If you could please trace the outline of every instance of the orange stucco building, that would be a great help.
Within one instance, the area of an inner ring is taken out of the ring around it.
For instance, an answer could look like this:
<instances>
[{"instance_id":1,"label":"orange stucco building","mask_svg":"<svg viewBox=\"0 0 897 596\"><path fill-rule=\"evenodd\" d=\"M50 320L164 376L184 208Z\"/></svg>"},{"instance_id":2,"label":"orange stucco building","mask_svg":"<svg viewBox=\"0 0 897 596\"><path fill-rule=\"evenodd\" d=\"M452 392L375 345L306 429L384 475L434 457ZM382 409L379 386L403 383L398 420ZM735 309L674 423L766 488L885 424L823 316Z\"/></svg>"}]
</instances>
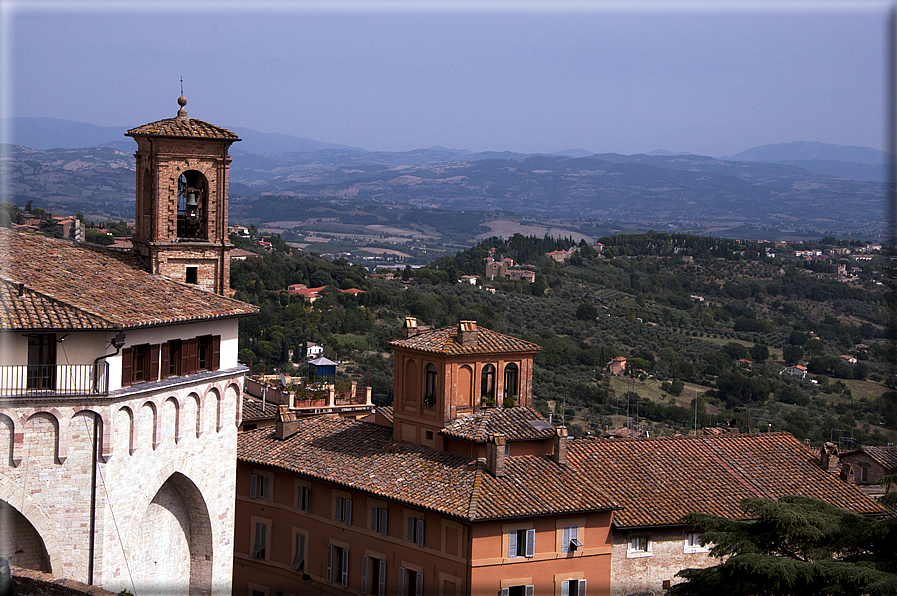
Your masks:
<instances>
[{"instance_id":1,"label":"orange stucco building","mask_svg":"<svg viewBox=\"0 0 897 596\"><path fill-rule=\"evenodd\" d=\"M593 483L566 462L567 429L553 427L532 408L532 360L539 346L464 322L454 327L418 333L413 319L407 319L402 338L389 343L396 353L394 408L381 408L370 422L334 417L299 419L282 407L275 427L240 434L238 452L234 593L258 596L313 594L558 596L610 594L611 521L616 505Z\"/></svg>"}]
</instances>

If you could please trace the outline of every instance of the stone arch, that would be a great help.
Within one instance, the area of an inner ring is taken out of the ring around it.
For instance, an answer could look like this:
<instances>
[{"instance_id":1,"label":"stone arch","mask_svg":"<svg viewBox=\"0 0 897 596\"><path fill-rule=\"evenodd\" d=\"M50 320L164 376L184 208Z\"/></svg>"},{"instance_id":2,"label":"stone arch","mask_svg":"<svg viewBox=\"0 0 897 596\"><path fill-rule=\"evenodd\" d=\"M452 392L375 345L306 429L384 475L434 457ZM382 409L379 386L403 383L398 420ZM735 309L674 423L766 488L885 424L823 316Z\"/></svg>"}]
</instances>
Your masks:
<instances>
[{"instance_id":1,"label":"stone arch","mask_svg":"<svg viewBox=\"0 0 897 596\"><path fill-rule=\"evenodd\" d=\"M102 454L104 420L100 414L90 409L83 409L74 413L69 423L69 438L68 461L74 459L79 462L91 462L93 449L94 421L97 420L97 432L99 440L99 447L98 456Z\"/></svg>"},{"instance_id":2,"label":"stone arch","mask_svg":"<svg viewBox=\"0 0 897 596\"><path fill-rule=\"evenodd\" d=\"M210 420L215 433L221 430L222 424L222 400L221 393L218 388L212 387L206 392L205 401L210 405L206 406L213 411Z\"/></svg>"},{"instance_id":3,"label":"stone arch","mask_svg":"<svg viewBox=\"0 0 897 596\"><path fill-rule=\"evenodd\" d=\"M61 437L60 419L51 412L43 411L37 411L26 418L23 427L24 441L22 449L23 457L30 460L29 465L54 464L64 463L64 444Z\"/></svg>"},{"instance_id":4,"label":"stone arch","mask_svg":"<svg viewBox=\"0 0 897 596\"><path fill-rule=\"evenodd\" d=\"M146 401L140 408L138 419L138 430L137 437L139 442L148 442L152 450L155 450L159 444L157 416L157 405L152 401Z\"/></svg>"},{"instance_id":5,"label":"stone arch","mask_svg":"<svg viewBox=\"0 0 897 596\"><path fill-rule=\"evenodd\" d=\"M10 541L22 540L21 549L29 545L33 546L32 555L36 564L45 561L46 566L41 569L57 575L62 571L63 558L54 524L43 511L21 487L11 482L5 482L0 476L0 526L3 530L0 534L0 552L23 555L28 553L16 553L20 548L20 544L11 549ZM6 556L12 564L19 565L10 556ZM28 535L29 529L33 530L34 535Z\"/></svg>"},{"instance_id":6,"label":"stone arch","mask_svg":"<svg viewBox=\"0 0 897 596\"><path fill-rule=\"evenodd\" d=\"M5 466L15 467L19 464L16 459L15 444L15 433L16 427L14 418L0 412L0 462Z\"/></svg>"},{"instance_id":7,"label":"stone arch","mask_svg":"<svg viewBox=\"0 0 897 596\"><path fill-rule=\"evenodd\" d=\"M232 383L225 388L224 393L222 409L224 410L223 415L227 418L227 412L234 412L234 414L231 418L235 422L235 427L239 426L238 420L241 414L237 411L237 404L240 394L239 388L236 384ZM219 431L222 429L219 426Z\"/></svg>"},{"instance_id":8,"label":"stone arch","mask_svg":"<svg viewBox=\"0 0 897 596\"><path fill-rule=\"evenodd\" d=\"M181 407L176 397L170 396L163 401L159 418L159 442L162 444L177 444L180 439L180 421Z\"/></svg>"},{"instance_id":9,"label":"stone arch","mask_svg":"<svg viewBox=\"0 0 897 596\"><path fill-rule=\"evenodd\" d=\"M182 429L179 433L180 438L192 439L200 437L202 433L201 401L199 395L192 391L183 401L182 412L180 415L180 421L179 428Z\"/></svg>"},{"instance_id":10,"label":"stone arch","mask_svg":"<svg viewBox=\"0 0 897 596\"><path fill-rule=\"evenodd\" d=\"M134 413L129 406L123 406L118 410L114 421L112 437L113 449L121 453L125 452L129 455L133 454L136 448L136 437L135 418Z\"/></svg>"},{"instance_id":11,"label":"stone arch","mask_svg":"<svg viewBox=\"0 0 897 596\"><path fill-rule=\"evenodd\" d=\"M212 593L213 547L214 543L211 518L202 491L187 475L177 471L171 473L159 487L146 509L135 518L128 547L130 567L134 582L140 594L156 594L163 596L174 594L206 595Z\"/></svg>"},{"instance_id":12,"label":"stone arch","mask_svg":"<svg viewBox=\"0 0 897 596\"><path fill-rule=\"evenodd\" d=\"M178 186L177 197L177 232L178 238L194 239L208 239L209 227L209 218L212 199L209 193L210 189L209 181L204 173L189 166L178 174L177 182Z\"/></svg>"}]
</instances>

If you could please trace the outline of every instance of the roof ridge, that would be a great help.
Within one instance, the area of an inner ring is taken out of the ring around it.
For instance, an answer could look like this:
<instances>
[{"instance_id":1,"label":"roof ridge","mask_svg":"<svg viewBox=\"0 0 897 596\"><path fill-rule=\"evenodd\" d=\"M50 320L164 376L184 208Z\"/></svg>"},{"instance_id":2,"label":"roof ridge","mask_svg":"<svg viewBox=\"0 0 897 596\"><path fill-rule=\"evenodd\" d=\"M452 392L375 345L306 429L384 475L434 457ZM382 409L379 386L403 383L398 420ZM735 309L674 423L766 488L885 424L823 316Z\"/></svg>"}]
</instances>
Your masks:
<instances>
[{"instance_id":1,"label":"roof ridge","mask_svg":"<svg viewBox=\"0 0 897 596\"><path fill-rule=\"evenodd\" d=\"M712 437L701 437L699 442L705 444L709 449L709 454L740 484L756 496L763 496L761 492L755 484L749 481L741 470L736 469L736 466L731 465L729 461L725 460L716 448Z\"/></svg>"},{"instance_id":2,"label":"roof ridge","mask_svg":"<svg viewBox=\"0 0 897 596\"><path fill-rule=\"evenodd\" d=\"M471 488L470 499L467 512L467 518L471 520L476 518L480 495L482 488L483 475L485 472L485 462L477 458L473 485Z\"/></svg>"}]
</instances>

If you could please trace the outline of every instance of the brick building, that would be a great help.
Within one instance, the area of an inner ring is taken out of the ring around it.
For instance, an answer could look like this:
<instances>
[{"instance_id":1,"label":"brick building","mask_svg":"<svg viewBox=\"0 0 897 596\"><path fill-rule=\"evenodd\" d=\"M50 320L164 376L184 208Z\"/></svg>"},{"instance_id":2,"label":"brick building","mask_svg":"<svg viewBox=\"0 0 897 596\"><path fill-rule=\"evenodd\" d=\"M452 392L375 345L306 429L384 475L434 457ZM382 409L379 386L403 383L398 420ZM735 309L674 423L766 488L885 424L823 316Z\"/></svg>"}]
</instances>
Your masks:
<instances>
[{"instance_id":1,"label":"brick building","mask_svg":"<svg viewBox=\"0 0 897 596\"><path fill-rule=\"evenodd\" d=\"M224 134L184 115L176 120L183 128L177 137L169 120L131 131L138 141L137 253L127 253L0 229L0 553L15 565L47 571L55 576L139 594L230 594L233 562L233 522L236 439L245 367L238 364L238 318L255 313L257 308L222 296L227 247L219 243L218 227L226 230L227 145L231 138L200 139L203 133ZM199 172L192 180L202 233L179 243L178 168ZM207 154L209 144L219 147L215 158Z\"/></svg>"}]
</instances>

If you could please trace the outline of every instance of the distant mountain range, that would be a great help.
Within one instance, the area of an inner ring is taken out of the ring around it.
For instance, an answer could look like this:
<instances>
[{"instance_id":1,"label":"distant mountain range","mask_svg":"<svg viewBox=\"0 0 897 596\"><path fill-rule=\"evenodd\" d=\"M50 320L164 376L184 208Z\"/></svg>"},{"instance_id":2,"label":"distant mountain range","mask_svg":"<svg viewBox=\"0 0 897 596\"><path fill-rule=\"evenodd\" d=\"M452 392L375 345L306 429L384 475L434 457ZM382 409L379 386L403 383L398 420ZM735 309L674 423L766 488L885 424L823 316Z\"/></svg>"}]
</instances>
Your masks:
<instances>
[{"instance_id":1,"label":"distant mountain range","mask_svg":"<svg viewBox=\"0 0 897 596\"><path fill-rule=\"evenodd\" d=\"M651 155L592 154L579 148L542 156L509 152L475 152L435 147L404 152L378 152L244 129L231 129L244 139L232 147L231 206L240 205L241 213L260 222L305 219L308 202L394 205L486 213L514 213L537 217L636 222L640 225L707 231L753 228L767 229L850 230L877 234L883 229L884 197L881 183L885 155L872 149L812 143L793 143L760 147L724 159L659 151ZM43 118L15 118L12 124L17 146L4 146L5 165L1 172L19 205L27 200L129 218L133 212L133 140L123 137L125 129Z\"/></svg>"}]
</instances>

